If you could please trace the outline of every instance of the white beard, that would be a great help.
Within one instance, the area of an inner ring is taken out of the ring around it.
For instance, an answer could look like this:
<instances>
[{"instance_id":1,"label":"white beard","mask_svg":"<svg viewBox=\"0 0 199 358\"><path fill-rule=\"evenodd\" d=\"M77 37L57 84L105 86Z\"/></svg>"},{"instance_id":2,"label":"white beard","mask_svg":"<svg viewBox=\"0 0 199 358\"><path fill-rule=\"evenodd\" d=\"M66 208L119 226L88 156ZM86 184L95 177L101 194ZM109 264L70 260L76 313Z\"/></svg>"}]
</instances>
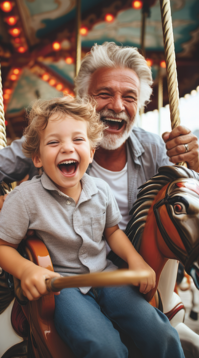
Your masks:
<instances>
[{"instance_id":1,"label":"white beard","mask_svg":"<svg viewBox=\"0 0 199 358\"><path fill-rule=\"evenodd\" d=\"M122 146L122 144L126 141L129 136L133 126L135 120L131 120L128 115L124 112L122 112L118 114L112 111L112 110L105 109L99 112L101 118L105 118L106 116L119 119L122 119L126 121L126 127L123 133L117 134L104 133L104 136L99 146L107 150L114 150Z\"/></svg>"}]
</instances>

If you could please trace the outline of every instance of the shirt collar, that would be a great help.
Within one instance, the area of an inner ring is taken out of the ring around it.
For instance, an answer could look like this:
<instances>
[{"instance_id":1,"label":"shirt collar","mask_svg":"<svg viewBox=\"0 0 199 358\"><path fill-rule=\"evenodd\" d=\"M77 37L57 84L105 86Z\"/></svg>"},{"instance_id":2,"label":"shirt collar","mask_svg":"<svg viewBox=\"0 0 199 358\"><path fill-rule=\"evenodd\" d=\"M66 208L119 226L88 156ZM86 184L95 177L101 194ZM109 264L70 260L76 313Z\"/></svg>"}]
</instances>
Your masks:
<instances>
[{"instance_id":1,"label":"shirt collar","mask_svg":"<svg viewBox=\"0 0 199 358\"><path fill-rule=\"evenodd\" d=\"M139 157L140 157L145 151L142 145L132 130L129 137L128 136L127 143L128 147L129 145L130 150L130 154L135 163L141 165Z\"/></svg>"},{"instance_id":2,"label":"shirt collar","mask_svg":"<svg viewBox=\"0 0 199 358\"><path fill-rule=\"evenodd\" d=\"M94 179L85 173L82 178L81 180L82 186L82 191L80 196L81 202L86 201L90 199L92 195L96 194L98 191L98 189L94 180ZM44 171L41 177L41 181L42 185L46 190L52 191L55 191L59 193L60 195L64 196L69 197L69 196L60 191L50 178L48 176Z\"/></svg>"}]
</instances>

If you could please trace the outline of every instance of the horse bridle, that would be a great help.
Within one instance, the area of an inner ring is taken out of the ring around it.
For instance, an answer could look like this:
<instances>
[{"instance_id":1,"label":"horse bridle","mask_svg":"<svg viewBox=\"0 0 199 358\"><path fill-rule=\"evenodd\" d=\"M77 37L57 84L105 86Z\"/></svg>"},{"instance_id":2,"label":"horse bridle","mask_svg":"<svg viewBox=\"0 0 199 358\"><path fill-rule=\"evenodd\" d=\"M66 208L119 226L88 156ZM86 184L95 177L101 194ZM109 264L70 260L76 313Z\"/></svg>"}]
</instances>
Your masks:
<instances>
[{"instance_id":1,"label":"horse bridle","mask_svg":"<svg viewBox=\"0 0 199 358\"><path fill-rule=\"evenodd\" d=\"M186 205L185 206L189 205L186 199L180 196L176 196L172 198L171 199L167 193L166 193L165 197L155 204L153 208L158 228L165 242L169 248L179 259L185 267L185 268L188 274L191 268L190 266L193 261L198 257L199 253L199 243L193 248L186 239L186 236L182 230L173 219L170 209L169 205L173 204L174 200L182 202ZM167 212L172 222L177 230L186 249L187 253L187 254L183 253L185 252L179 248L173 241L165 229L161 221L160 215L158 210L162 205L166 205Z\"/></svg>"}]
</instances>

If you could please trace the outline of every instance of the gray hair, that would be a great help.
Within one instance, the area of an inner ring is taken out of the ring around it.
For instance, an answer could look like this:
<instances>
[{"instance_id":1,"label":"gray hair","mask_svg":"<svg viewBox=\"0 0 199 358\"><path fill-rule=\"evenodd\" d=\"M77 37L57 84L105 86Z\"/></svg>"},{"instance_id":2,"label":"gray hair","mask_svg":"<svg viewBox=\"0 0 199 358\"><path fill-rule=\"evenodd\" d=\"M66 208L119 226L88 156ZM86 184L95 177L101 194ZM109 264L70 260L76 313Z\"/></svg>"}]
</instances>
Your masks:
<instances>
[{"instance_id":1,"label":"gray hair","mask_svg":"<svg viewBox=\"0 0 199 358\"><path fill-rule=\"evenodd\" d=\"M143 56L138 52L137 48L117 46L114 42L106 42L102 45L95 44L91 49L91 50L85 57L82 61L80 69L77 77L75 83L75 87L77 96L82 97L88 94L89 84L90 84L91 76L97 69L104 67L108 67L112 68L119 67L128 68L134 70L138 77L140 81L140 86L139 107L142 107L149 102L152 91L151 84L152 86L152 76L151 71L146 62Z\"/></svg>"}]
</instances>

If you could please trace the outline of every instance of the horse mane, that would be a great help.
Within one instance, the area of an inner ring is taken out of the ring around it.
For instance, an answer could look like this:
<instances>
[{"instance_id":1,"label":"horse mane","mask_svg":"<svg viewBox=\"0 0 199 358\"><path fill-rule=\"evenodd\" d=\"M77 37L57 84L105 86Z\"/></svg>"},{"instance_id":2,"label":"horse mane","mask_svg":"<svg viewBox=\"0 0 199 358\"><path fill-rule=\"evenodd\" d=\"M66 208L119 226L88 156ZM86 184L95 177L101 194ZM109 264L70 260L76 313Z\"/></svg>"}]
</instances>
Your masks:
<instances>
[{"instance_id":1,"label":"horse mane","mask_svg":"<svg viewBox=\"0 0 199 358\"><path fill-rule=\"evenodd\" d=\"M130 212L132 216L126 228L125 232L131 242L138 252L140 247L142 236L146 222L148 213L153 201L158 193L166 184L179 178L194 178L199 180L199 174L191 170L184 167L175 165L176 166L164 166L159 168L158 173L141 186L139 188L140 190L138 194L137 199L134 204Z\"/></svg>"}]
</instances>

